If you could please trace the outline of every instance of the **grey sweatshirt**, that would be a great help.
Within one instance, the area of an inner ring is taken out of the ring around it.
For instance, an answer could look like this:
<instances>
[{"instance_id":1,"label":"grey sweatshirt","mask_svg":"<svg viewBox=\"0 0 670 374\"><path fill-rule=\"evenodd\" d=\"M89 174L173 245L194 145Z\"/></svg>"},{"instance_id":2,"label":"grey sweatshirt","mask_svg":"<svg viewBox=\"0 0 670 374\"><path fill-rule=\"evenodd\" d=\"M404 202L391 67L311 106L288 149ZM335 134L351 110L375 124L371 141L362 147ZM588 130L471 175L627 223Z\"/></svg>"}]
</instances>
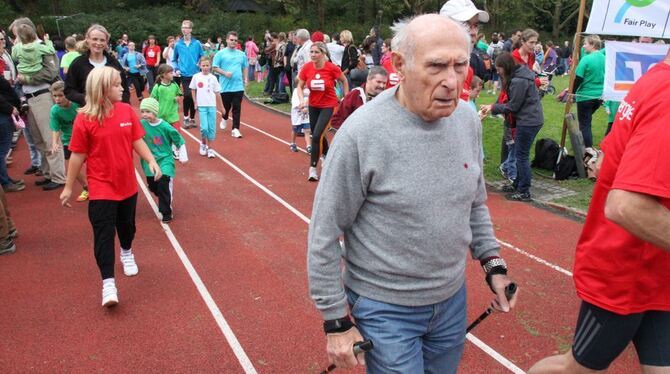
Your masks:
<instances>
[{"instance_id":1,"label":"grey sweatshirt","mask_svg":"<svg viewBox=\"0 0 670 374\"><path fill-rule=\"evenodd\" d=\"M347 313L344 285L364 297L388 303L409 306L429 305L449 299L462 285L468 248L476 259L498 255L499 247L495 239L488 209L485 204L487 198L480 154L481 125L475 113L462 101L451 116L429 124L401 106L395 97L396 87L387 90L352 114L338 132L328 155L315 197L308 238L308 270L310 293L325 320L344 317ZM344 235L345 251L339 244L340 235ZM343 279L340 258L344 259Z\"/></svg>"}]
</instances>

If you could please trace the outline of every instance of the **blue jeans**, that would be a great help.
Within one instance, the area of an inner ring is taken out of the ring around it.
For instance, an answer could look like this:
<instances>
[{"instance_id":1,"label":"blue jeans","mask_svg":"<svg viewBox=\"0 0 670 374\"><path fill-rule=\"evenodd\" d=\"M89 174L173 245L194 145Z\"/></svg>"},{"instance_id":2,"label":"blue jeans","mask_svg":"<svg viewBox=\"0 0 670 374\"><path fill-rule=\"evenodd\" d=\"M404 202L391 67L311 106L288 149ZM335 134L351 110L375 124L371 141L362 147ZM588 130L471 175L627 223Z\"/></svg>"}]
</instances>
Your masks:
<instances>
[{"instance_id":1,"label":"blue jeans","mask_svg":"<svg viewBox=\"0 0 670 374\"><path fill-rule=\"evenodd\" d=\"M513 143L507 146L508 150L508 154L506 159L502 164L502 169L506 176L512 180L515 180L517 176L516 155L515 152L515 144Z\"/></svg>"},{"instance_id":2,"label":"blue jeans","mask_svg":"<svg viewBox=\"0 0 670 374\"><path fill-rule=\"evenodd\" d=\"M13 122L10 116L4 114L0 114L0 185L5 186L11 182L7 171L6 158L10 148L13 130L14 127Z\"/></svg>"},{"instance_id":3,"label":"blue jeans","mask_svg":"<svg viewBox=\"0 0 670 374\"><path fill-rule=\"evenodd\" d=\"M41 163L42 156L40 152L35 145L31 134L27 127L23 129L24 138L28 146L30 155L31 162L31 166L40 167Z\"/></svg>"},{"instance_id":4,"label":"blue jeans","mask_svg":"<svg viewBox=\"0 0 670 374\"><path fill-rule=\"evenodd\" d=\"M517 177L513 184L517 191L521 193L528 193L531 185L532 172L530 166L530 151L536 136L542 126L516 126L515 151L517 171Z\"/></svg>"},{"instance_id":5,"label":"blue jeans","mask_svg":"<svg viewBox=\"0 0 670 374\"><path fill-rule=\"evenodd\" d=\"M452 297L444 301L431 305L410 307L384 303L361 296L348 289L347 295L352 314L363 337L373 340L374 349L365 354L367 373L400 373L405 374L422 373L441 374L456 373L464 348L466 322L466 292L464 284Z\"/></svg>"}]
</instances>

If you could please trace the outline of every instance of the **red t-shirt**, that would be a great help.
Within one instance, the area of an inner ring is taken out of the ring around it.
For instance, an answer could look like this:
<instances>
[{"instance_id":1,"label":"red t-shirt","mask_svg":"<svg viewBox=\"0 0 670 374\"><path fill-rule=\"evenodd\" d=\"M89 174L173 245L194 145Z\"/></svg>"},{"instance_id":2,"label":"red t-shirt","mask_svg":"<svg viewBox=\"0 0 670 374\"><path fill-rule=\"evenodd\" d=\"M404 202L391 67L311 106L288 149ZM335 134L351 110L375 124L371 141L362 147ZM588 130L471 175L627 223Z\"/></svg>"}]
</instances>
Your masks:
<instances>
[{"instance_id":1,"label":"red t-shirt","mask_svg":"<svg viewBox=\"0 0 670 374\"><path fill-rule=\"evenodd\" d=\"M341 69L336 65L328 61L326 61L322 69L316 69L314 63L310 61L303 66L299 74L299 79L305 82L305 86L310 90L309 101L309 106L320 108L335 108L338 104L338 99L335 90L335 82L342 74Z\"/></svg>"},{"instance_id":2,"label":"red t-shirt","mask_svg":"<svg viewBox=\"0 0 670 374\"><path fill-rule=\"evenodd\" d=\"M122 201L138 192L133 159L133 142L143 137L145 132L134 109L129 104L118 102L114 106L111 116L105 119L101 127L97 121L88 120L81 113L76 116L69 148L72 152L87 154L87 167L86 171L89 188L89 200L107 200Z\"/></svg>"},{"instance_id":3,"label":"red t-shirt","mask_svg":"<svg viewBox=\"0 0 670 374\"><path fill-rule=\"evenodd\" d=\"M471 83L472 80L474 75L474 71L472 67L468 66L468 72L465 80L463 84L462 93L461 91L460 99L461 99L467 102L470 98L469 95Z\"/></svg>"},{"instance_id":4,"label":"red t-shirt","mask_svg":"<svg viewBox=\"0 0 670 374\"><path fill-rule=\"evenodd\" d=\"M670 293L667 288L670 277L670 253L639 239L606 218L604 214L605 201L610 190L616 189L656 196L662 205L670 209L670 164L666 159L666 150L670 144L670 90L666 87L670 79L670 66L660 62L636 83L619 107L612 131L601 144L605 157L594 190L587 218L577 246L574 274L574 279L578 294L583 300L607 310L620 314L631 314L651 310L670 311Z\"/></svg>"},{"instance_id":5,"label":"red t-shirt","mask_svg":"<svg viewBox=\"0 0 670 374\"><path fill-rule=\"evenodd\" d=\"M160 55L161 51L160 47L156 45L152 46L147 46L144 52L144 56L146 60L147 66L149 66L154 67L158 65L158 59Z\"/></svg>"},{"instance_id":6,"label":"red t-shirt","mask_svg":"<svg viewBox=\"0 0 670 374\"><path fill-rule=\"evenodd\" d=\"M397 73L394 67L391 59L389 58L390 59L386 59L382 65L387 72L388 74L388 79L386 88L388 88L392 87L396 85L400 82L400 77Z\"/></svg>"}]
</instances>

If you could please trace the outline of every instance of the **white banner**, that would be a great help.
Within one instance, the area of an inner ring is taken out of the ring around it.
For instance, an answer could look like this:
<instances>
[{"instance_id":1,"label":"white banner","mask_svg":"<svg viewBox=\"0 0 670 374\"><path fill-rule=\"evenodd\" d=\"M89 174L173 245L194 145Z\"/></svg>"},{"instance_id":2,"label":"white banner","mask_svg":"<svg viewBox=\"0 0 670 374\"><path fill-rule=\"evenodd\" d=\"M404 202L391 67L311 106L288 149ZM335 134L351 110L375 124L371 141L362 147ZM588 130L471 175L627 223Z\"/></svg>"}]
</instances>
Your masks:
<instances>
[{"instance_id":1,"label":"white banner","mask_svg":"<svg viewBox=\"0 0 670 374\"><path fill-rule=\"evenodd\" d=\"M594 0L587 26L586 32L592 34L642 36L647 36L657 38L670 38L670 27L668 23L670 12L670 0Z\"/></svg>"},{"instance_id":2,"label":"white banner","mask_svg":"<svg viewBox=\"0 0 670 374\"><path fill-rule=\"evenodd\" d=\"M621 42L609 41L605 43L606 60L603 99L608 100L621 101L636 81L654 65L664 60L670 45Z\"/></svg>"}]
</instances>

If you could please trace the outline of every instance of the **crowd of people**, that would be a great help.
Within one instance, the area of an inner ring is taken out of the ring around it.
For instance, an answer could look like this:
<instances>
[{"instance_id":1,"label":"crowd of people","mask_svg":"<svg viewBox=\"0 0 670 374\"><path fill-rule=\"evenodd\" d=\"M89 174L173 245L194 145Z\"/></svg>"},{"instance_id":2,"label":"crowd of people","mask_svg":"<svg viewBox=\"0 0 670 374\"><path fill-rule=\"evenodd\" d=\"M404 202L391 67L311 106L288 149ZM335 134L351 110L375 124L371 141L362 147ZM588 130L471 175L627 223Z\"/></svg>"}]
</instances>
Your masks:
<instances>
[{"instance_id":1,"label":"crowd of people","mask_svg":"<svg viewBox=\"0 0 670 374\"><path fill-rule=\"evenodd\" d=\"M0 37L0 192L0 254L15 252L18 232L10 216L5 193L23 191L26 182L8 177L7 156L20 128L31 151L31 167L24 173L44 176L34 183L48 191L62 188L61 203L69 207L76 181L82 187L77 201L88 201L88 214L93 233L93 250L102 280L102 305L109 308L119 302L115 278L115 236L121 241L119 259L126 277L140 272L132 248L138 190L132 153L139 154L149 190L157 196L163 223L171 223L175 159L184 164L189 158L180 132L200 124L200 156L214 158L217 129L226 130L231 119L231 137L241 139L240 122L244 93L249 81L266 79L264 94L292 97L290 151L297 151L296 138L305 136L305 148L310 155L308 181L319 181L308 236L308 269L310 292L324 319L330 361L343 369L366 363L370 372L457 372L465 338L465 265L467 252L481 263L495 310L508 312L517 304L517 295L504 292L513 283L493 231L484 180L481 119L489 115L502 115L505 129L500 169L509 180L507 199L515 201L531 201L530 149L545 120L539 88L547 82L539 73L554 66L569 70L570 46L542 48L535 29L517 30L507 39L495 32L489 45L478 31L491 17L468 0L448 0L437 14L422 15L393 25L394 38L384 40L376 27L357 46L349 29L329 35L304 29L275 33L267 31L260 47L251 36L243 44L235 31L203 44L193 34L194 22L184 19L179 36L169 36L163 49L152 34L139 47L124 34L112 48L108 30L95 23L81 35L65 38L66 51L59 57L53 43L27 18L16 19ZM666 107L670 99L663 85L670 77L670 55L631 89L606 140L596 169L601 175L577 250L575 280L582 302L573 349L563 355L545 359L530 369L534 373L605 370L631 340L635 345L644 369L670 366L668 333L670 329L670 300L663 290L666 269L670 266L668 169L649 165L668 139ZM601 104L604 57L598 36L587 36L576 72L575 91L579 121L587 147L593 145L590 129L591 115ZM490 90L500 92L494 104L477 107L475 100L490 80ZM373 351L355 356L350 347L365 338L375 341ZM140 103L140 115L130 104L131 85ZM332 148L326 139L331 127L335 133ZM5 47L13 34L11 53ZM634 277L642 269L643 279Z\"/></svg>"}]
</instances>

